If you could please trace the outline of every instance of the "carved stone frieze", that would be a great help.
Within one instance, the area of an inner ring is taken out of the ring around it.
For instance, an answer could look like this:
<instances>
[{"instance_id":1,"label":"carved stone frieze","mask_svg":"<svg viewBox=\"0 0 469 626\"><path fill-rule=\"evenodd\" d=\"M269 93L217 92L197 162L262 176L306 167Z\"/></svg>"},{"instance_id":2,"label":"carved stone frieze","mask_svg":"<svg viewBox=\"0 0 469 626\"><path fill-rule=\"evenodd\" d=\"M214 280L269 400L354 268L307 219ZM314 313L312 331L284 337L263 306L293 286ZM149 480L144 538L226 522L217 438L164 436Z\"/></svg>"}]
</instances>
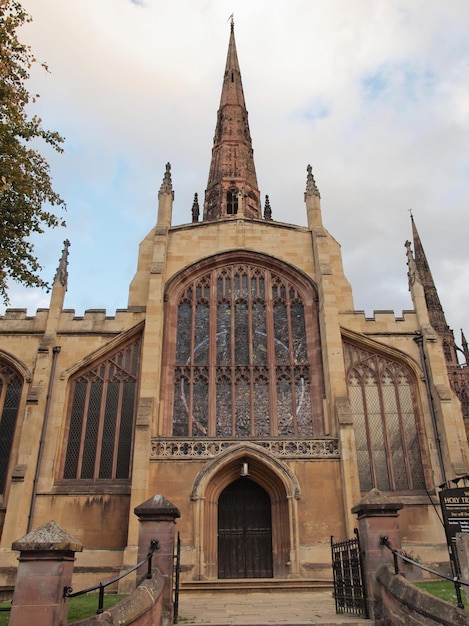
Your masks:
<instances>
[{"instance_id":1,"label":"carved stone frieze","mask_svg":"<svg viewBox=\"0 0 469 626\"><path fill-rule=\"evenodd\" d=\"M150 458L179 458L183 459L200 458L214 458L222 452L233 446L238 445L243 441L239 439L222 439L194 438L190 440L181 438L152 438ZM339 458L338 440L331 438L318 438L316 439L293 439L289 440L269 439L250 439L249 442L260 446L279 458Z\"/></svg>"}]
</instances>

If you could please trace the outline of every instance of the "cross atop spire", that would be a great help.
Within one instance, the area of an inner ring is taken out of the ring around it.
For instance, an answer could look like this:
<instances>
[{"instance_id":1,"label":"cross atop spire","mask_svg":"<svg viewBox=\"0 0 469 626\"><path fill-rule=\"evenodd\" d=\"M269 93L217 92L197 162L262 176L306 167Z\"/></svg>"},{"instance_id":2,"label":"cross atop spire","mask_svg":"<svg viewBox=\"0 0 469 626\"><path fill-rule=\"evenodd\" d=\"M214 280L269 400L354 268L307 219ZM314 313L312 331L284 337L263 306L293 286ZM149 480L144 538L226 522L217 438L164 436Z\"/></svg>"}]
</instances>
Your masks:
<instances>
[{"instance_id":1,"label":"cross atop spire","mask_svg":"<svg viewBox=\"0 0 469 626\"><path fill-rule=\"evenodd\" d=\"M234 34L234 20L230 16L230 36L222 90L212 151L212 158L205 197L203 219L207 221L221 219L238 214L253 218L262 218L262 212L253 157L253 151L238 59Z\"/></svg>"}]
</instances>

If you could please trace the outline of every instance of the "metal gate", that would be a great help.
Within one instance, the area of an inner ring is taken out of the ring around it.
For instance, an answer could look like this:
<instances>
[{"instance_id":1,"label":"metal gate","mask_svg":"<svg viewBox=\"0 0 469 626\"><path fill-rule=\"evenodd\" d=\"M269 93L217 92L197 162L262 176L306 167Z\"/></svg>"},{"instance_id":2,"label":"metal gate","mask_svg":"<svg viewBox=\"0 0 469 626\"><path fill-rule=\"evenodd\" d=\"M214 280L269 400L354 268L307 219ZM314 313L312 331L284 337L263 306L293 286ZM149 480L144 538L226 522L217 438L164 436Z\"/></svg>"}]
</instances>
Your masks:
<instances>
[{"instance_id":1,"label":"metal gate","mask_svg":"<svg viewBox=\"0 0 469 626\"><path fill-rule=\"evenodd\" d=\"M337 613L342 613L359 614L368 617L366 601L366 594L364 582L363 570L358 530L354 529L355 538L334 543L332 535L331 538L332 564L333 569L334 589L334 594Z\"/></svg>"},{"instance_id":2,"label":"metal gate","mask_svg":"<svg viewBox=\"0 0 469 626\"><path fill-rule=\"evenodd\" d=\"M178 531L177 536L176 553L174 556L174 593L173 616L173 623L176 624L178 623L179 604L180 574L180 557L181 547L180 534Z\"/></svg>"}]
</instances>

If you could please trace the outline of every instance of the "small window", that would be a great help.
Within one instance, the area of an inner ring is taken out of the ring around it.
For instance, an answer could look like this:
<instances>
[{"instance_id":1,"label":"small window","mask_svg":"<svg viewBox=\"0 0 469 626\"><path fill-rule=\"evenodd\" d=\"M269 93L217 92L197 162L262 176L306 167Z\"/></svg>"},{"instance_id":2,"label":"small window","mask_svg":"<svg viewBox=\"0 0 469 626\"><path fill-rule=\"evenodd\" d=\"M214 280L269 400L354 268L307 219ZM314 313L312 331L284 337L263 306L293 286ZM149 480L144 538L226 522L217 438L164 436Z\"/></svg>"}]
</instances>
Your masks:
<instances>
[{"instance_id":1,"label":"small window","mask_svg":"<svg viewBox=\"0 0 469 626\"><path fill-rule=\"evenodd\" d=\"M238 197L236 193L228 190L227 195L227 214L232 215L237 214L238 212Z\"/></svg>"}]
</instances>

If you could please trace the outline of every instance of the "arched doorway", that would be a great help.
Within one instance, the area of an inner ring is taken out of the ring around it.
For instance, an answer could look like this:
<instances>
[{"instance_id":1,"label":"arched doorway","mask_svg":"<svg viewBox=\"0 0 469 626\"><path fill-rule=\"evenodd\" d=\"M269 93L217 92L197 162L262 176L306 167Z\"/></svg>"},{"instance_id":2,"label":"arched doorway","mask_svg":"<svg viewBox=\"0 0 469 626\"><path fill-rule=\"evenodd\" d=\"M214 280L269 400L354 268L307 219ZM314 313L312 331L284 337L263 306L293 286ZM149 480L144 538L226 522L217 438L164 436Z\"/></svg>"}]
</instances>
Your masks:
<instances>
[{"instance_id":1,"label":"arched doorway","mask_svg":"<svg viewBox=\"0 0 469 626\"><path fill-rule=\"evenodd\" d=\"M205 466L195 478L190 500L194 503L195 544L196 552L200 555L194 577L202 579L215 579L219 577L218 554L218 512L220 497L225 489L240 479L240 464L248 463L250 478L244 477L240 480L253 482L267 494L270 501L271 521L272 578L282 578L299 574L297 520L297 503L301 496L298 481L291 469L268 451L253 443L236 444L222 452Z\"/></svg>"},{"instance_id":2,"label":"arched doorway","mask_svg":"<svg viewBox=\"0 0 469 626\"><path fill-rule=\"evenodd\" d=\"M260 485L247 478L240 478L230 484L221 492L218 503L218 578L267 578L273 576L272 552L272 525L271 502L269 495Z\"/></svg>"}]
</instances>

